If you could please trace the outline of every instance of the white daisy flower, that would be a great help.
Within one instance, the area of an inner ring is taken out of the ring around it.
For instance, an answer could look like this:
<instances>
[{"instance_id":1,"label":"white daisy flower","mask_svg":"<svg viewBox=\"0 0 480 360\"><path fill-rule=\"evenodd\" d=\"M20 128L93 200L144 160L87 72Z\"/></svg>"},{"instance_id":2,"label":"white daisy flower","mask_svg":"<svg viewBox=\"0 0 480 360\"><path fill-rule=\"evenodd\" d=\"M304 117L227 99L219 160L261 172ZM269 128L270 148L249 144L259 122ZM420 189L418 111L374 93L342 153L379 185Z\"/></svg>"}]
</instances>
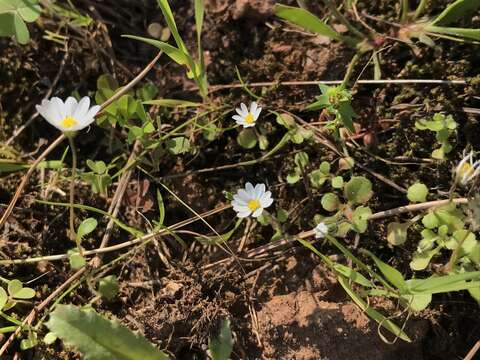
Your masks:
<instances>
[{"instance_id":1,"label":"white daisy flower","mask_svg":"<svg viewBox=\"0 0 480 360\"><path fill-rule=\"evenodd\" d=\"M314 229L315 234L315 238L323 238L328 234L329 230L328 226L323 222L320 222Z\"/></svg>"},{"instance_id":2,"label":"white daisy flower","mask_svg":"<svg viewBox=\"0 0 480 360\"><path fill-rule=\"evenodd\" d=\"M42 100L41 105L36 105L36 108L40 115L52 125L63 132L72 132L80 130L90 125L94 120L96 115L100 109L100 106L96 105L90 108L90 98L86 96L79 101L72 97L68 97L64 103L59 97L54 97L49 100Z\"/></svg>"},{"instance_id":3,"label":"white daisy flower","mask_svg":"<svg viewBox=\"0 0 480 360\"><path fill-rule=\"evenodd\" d=\"M246 182L245 189L240 189L233 197L232 205L234 210L236 211L239 218L243 218L247 217L251 215L256 218L262 213L263 209L269 207L273 202L270 191L266 191L265 184L258 184L254 186L250 182Z\"/></svg>"},{"instance_id":4,"label":"white daisy flower","mask_svg":"<svg viewBox=\"0 0 480 360\"><path fill-rule=\"evenodd\" d=\"M455 174L458 182L464 186L478 176L480 172L480 160L473 162L473 152L471 152L467 155L460 161L455 170Z\"/></svg>"},{"instance_id":5,"label":"white daisy flower","mask_svg":"<svg viewBox=\"0 0 480 360\"><path fill-rule=\"evenodd\" d=\"M248 110L247 106L243 103L240 104L240 108L236 108L237 115L233 115L233 119L235 120L238 125L242 125L245 128L251 127L255 126L255 123L259 116L262 108L258 106L256 102L252 102L250 106L250 110Z\"/></svg>"}]
</instances>

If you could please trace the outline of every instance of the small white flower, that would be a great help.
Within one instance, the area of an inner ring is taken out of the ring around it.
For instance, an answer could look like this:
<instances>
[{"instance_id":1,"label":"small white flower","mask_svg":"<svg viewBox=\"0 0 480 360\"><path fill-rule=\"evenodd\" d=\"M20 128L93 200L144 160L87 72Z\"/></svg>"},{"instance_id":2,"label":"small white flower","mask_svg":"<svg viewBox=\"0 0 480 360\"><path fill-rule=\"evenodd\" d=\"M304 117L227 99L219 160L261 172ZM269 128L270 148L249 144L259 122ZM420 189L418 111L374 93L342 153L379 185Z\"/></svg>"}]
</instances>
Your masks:
<instances>
[{"instance_id":1,"label":"small white flower","mask_svg":"<svg viewBox=\"0 0 480 360\"><path fill-rule=\"evenodd\" d=\"M240 108L236 108L237 115L233 115L233 119L235 120L238 125L242 125L245 129L246 128L255 126L255 123L259 116L262 109L261 107L258 107L256 102L252 102L250 106L250 110L248 110L247 106L243 103L240 104Z\"/></svg>"},{"instance_id":2,"label":"small white flower","mask_svg":"<svg viewBox=\"0 0 480 360\"><path fill-rule=\"evenodd\" d=\"M480 160L473 162L473 152L471 152L467 155L460 161L455 170L455 174L458 182L464 186L478 176L480 172Z\"/></svg>"},{"instance_id":3,"label":"small white flower","mask_svg":"<svg viewBox=\"0 0 480 360\"><path fill-rule=\"evenodd\" d=\"M323 238L328 234L329 230L328 226L323 222L320 222L314 229L315 234L315 238Z\"/></svg>"},{"instance_id":4,"label":"small white flower","mask_svg":"<svg viewBox=\"0 0 480 360\"><path fill-rule=\"evenodd\" d=\"M101 108L97 105L90 107L90 98L86 96L79 101L72 97L68 97L64 103L60 98L54 97L49 100L42 100L41 105L36 105L36 108L40 115L52 125L63 132L72 132L80 130L90 125L95 120L95 116Z\"/></svg>"},{"instance_id":5,"label":"small white flower","mask_svg":"<svg viewBox=\"0 0 480 360\"><path fill-rule=\"evenodd\" d=\"M236 211L239 218L244 218L249 216L258 217L262 213L263 209L269 207L273 202L270 191L266 191L265 184L258 184L254 187L251 183L247 182L244 189L240 189L233 197L232 205L234 210Z\"/></svg>"}]
</instances>

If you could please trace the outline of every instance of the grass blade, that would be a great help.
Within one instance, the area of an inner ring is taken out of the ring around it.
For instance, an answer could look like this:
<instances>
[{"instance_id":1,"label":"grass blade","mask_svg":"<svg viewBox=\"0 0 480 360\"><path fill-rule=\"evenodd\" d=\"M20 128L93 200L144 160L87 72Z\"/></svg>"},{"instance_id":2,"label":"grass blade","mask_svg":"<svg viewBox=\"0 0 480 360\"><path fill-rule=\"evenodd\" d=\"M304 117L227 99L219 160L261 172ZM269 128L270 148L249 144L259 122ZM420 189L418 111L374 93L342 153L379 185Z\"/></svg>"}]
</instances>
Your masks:
<instances>
[{"instance_id":1,"label":"grass blade","mask_svg":"<svg viewBox=\"0 0 480 360\"><path fill-rule=\"evenodd\" d=\"M451 23L461 19L469 15L474 13L476 9L480 8L480 1L476 0L457 0L445 8L435 19L432 23L432 25L447 25Z\"/></svg>"}]
</instances>

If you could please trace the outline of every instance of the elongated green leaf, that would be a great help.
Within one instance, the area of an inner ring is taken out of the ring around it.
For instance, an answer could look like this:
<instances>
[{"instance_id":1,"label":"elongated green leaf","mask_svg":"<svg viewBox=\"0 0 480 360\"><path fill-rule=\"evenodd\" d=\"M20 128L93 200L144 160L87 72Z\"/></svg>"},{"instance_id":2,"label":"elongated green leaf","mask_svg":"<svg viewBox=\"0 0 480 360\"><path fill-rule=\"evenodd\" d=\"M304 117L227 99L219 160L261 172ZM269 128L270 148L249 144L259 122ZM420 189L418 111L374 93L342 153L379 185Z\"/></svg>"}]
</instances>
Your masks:
<instances>
[{"instance_id":1,"label":"elongated green leaf","mask_svg":"<svg viewBox=\"0 0 480 360\"><path fill-rule=\"evenodd\" d=\"M201 41L201 35L203 24L205 7L204 6L204 0L195 0L194 6L195 14L195 18L197 37L197 41L199 45Z\"/></svg>"},{"instance_id":2,"label":"elongated green leaf","mask_svg":"<svg viewBox=\"0 0 480 360\"><path fill-rule=\"evenodd\" d=\"M334 269L340 273L354 282L365 287L372 287L372 283L367 279L360 273L344 265L340 264L334 264Z\"/></svg>"},{"instance_id":3,"label":"elongated green leaf","mask_svg":"<svg viewBox=\"0 0 480 360\"><path fill-rule=\"evenodd\" d=\"M187 49L179 33L175 22L174 17L169 4L168 0L157 0L157 2L160 7L169 28L176 42L179 49L185 53L188 53Z\"/></svg>"},{"instance_id":4,"label":"elongated green leaf","mask_svg":"<svg viewBox=\"0 0 480 360\"><path fill-rule=\"evenodd\" d=\"M228 360L232 351L233 345L233 339L232 334L230 328L230 320L224 320L221 327L220 332L217 338L211 340L209 346L209 353L213 360Z\"/></svg>"},{"instance_id":5,"label":"elongated green leaf","mask_svg":"<svg viewBox=\"0 0 480 360\"><path fill-rule=\"evenodd\" d=\"M290 22L307 30L335 40L341 41L341 36L329 26L323 22L316 16L308 11L304 9L280 4L276 4L274 10L277 16Z\"/></svg>"},{"instance_id":6,"label":"elongated green leaf","mask_svg":"<svg viewBox=\"0 0 480 360\"><path fill-rule=\"evenodd\" d=\"M157 188L157 200L159 211L159 218L158 222L159 226L163 226L165 217L165 205L161 193Z\"/></svg>"},{"instance_id":7,"label":"elongated green leaf","mask_svg":"<svg viewBox=\"0 0 480 360\"><path fill-rule=\"evenodd\" d=\"M185 100L173 99L169 99L163 98L165 99L158 99L145 101L141 104L148 105L152 105L168 107L198 107L202 106L202 104Z\"/></svg>"},{"instance_id":8,"label":"elongated green leaf","mask_svg":"<svg viewBox=\"0 0 480 360\"><path fill-rule=\"evenodd\" d=\"M463 18L466 16L474 14L476 9L480 8L480 1L476 0L457 0L445 8L435 19L432 23L432 25L447 25L458 20Z\"/></svg>"},{"instance_id":9,"label":"elongated green leaf","mask_svg":"<svg viewBox=\"0 0 480 360\"><path fill-rule=\"evenodd\" d=\"M434 33L449 35L466 39L480 41L480 29L453 28L449 27L442 27L430 25L425 28L426 31Z\"/></svg>"},{"instance_id":10,"label":"elongated green leaf","mask_svg":"<svg viewBox=\"0 0 480 360\"><path fill-rule=\"evenodd\" d=\"M148 38L130 35L121 35L124 37L133 39L141 41L154 46L161 50L175 62L181 65L185 65L189 64L188 56L186 53L171 45L162 41Z\"/></svg>"},{"instance_id":11,"label":"elongated green leaf","mask_svg":"<svg viewBox=\"0 0 480 360\"><path fill-rule=\"evenodd\" d=\"M456 291L468 288L471 286L475 286L480 283L479 281L473 282L469 280L480 280L480 271L475 271L462 274L435 276L425 279L412 279L407 281L407 288L411 294L431 293L432 294L452 291Z\"/></svg>"},{"instance_id":12,"label":"elongated green leaf","mask_svg":"<svg viewBox=\"0 0 480 360\"><path fill-rule=\"evenodd\" d=\"M391 266L382 261L372 253L366 250L362 251L372 258L377 266L388 281L392 284L398 289L401 290L406 289L407 285L401 273L397 270Z\"/></svg>"},{"instance_id":13,"label":"elongated green leaf","mask_svg":"<svg viewBox=\"0 0 480 360\"><path fill-rule=\"evenodd\" d=\"M167 355L157 349L144 338L134 333L116 321L107 320L93 310L83 311L72 305L58 305L54 311L50 314L50 318L46 325L54 335L63 340L66 344L74 347L83 354L85 360L168 360Z\"/></svg>"},{"instance_id":14,"label":"elongated green leaf","mask_svg":"<svg viewBox=\"0 0 480 360\"><path fill-rule=\"evenodd\" d=\"M373 319L383 327L399 338L407 342L411 342L411 340L405 332L394 323L379 312L371 307L350 287L346 278L342 276L338 276L338 280L347 293L352 299L369 317Z\"/></svg>"}]
</instances>

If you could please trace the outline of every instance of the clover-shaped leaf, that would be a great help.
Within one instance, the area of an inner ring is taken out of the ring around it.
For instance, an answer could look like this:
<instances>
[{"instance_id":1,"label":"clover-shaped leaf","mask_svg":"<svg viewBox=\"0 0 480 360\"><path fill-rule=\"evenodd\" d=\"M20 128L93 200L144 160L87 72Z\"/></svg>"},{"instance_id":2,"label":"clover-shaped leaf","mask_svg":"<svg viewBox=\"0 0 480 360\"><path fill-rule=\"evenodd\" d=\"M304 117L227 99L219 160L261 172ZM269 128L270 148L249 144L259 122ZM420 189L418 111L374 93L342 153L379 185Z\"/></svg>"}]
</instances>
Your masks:
<instances>
[{"instance_id":1,"label":"clover-shaped leaf","mask_svg":"<svg viewBox=\"0 0 480 360\"><path fill-rule=\"evenodd\" d=\"M29 299L34 297L36 292L32 289L27 287L23 287L23 286L22 282L16 279L9 281L8 286L8 292L10 297L16 299Z\"/></svg>"}]
</instances>

